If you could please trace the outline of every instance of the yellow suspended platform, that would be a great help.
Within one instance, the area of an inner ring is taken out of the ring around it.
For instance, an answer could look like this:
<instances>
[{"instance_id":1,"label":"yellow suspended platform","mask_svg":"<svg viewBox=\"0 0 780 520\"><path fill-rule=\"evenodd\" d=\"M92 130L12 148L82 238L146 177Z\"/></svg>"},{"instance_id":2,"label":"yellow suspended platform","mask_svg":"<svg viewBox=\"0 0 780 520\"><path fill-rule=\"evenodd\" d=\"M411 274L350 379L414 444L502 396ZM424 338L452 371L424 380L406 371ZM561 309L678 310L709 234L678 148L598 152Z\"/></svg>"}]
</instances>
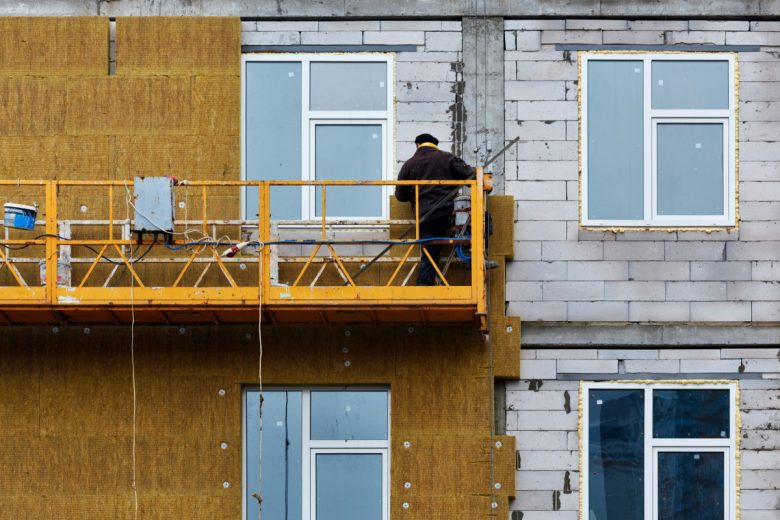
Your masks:
<instances>
[{"instance_id":1,"label":"yellow suspended platform","mask_svg":"<svg viewBox=\"0 0 780 520\"><path fill-rule=\"evenodd\" d=\"M133 181L0 181L0 199L39 206L35 229L27 231L3 226L0 236L0 324L87 323L220 323L256 322L260 318L269 323L474 323L486 329L485 252L485 198L480 170L476 179L465 181L183 181L174 186L175 224L172 236L134 236ZM444 247L439 270L441 286L415 287L416 270L423 250L419 233L420 212L405 220L385 218L351 220L326 215L328 190L377 186L386 201L396 184L414 185L416 199L423 184L441 184L460 188L471 197L471 220L468 235L439 238ZM280 188L297 190L306 197L318 197L316 218L311 220L277 221L271 218L271 199ZM238 218L244 194L256 192L259 215L254 221ZM470 262L456 261L444 268L451 247L470 252ZM241 249L233 258L224 255L229 248L240 245Z\"/></svg>"}]
</instances>

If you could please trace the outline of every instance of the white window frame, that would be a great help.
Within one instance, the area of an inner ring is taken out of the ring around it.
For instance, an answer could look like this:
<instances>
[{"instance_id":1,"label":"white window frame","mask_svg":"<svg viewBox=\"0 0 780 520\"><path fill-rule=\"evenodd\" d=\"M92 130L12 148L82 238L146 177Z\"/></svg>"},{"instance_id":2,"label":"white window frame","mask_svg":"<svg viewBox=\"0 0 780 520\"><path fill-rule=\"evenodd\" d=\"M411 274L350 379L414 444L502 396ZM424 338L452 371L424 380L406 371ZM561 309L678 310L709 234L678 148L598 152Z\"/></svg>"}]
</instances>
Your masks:
<instances>
[{"instance_id":1,"label":"white window frame","mask_svg":"<svg viewBox=\"0 0 780 520\"><path fill-rule=\"evenodd\" d=\"M582 382L580 388L580 408L581 412L580 433L582 444L580 455L581 493L581 510L580 518L587 518L590 510L589 505L588 477L589 473L589 394L591 390L616 389L644 390L644 520L657 520L657 458L658 452L702 451L716 451L724 453L724 509L726 520L737 520L737 481L736 462L739 432L737 428L737 400L738 390L736 382L710 383L688 381L683 383L676 382L640 383L623 381L619 382ZM653 439L653 408L652 391L664 389L729 390L729 412L730 430L728 439L687 439L676 438Z\"/></svg>"},{"instance_id":2,"label":"white window frame","mask_svg":"<svg viewBox=\"0 0 780 520\"><path fill-rule=\"evenodd\" d=\"M302 520L316 520L316 474L314 470L317 454L378 454L382 456L382 497L383 501L382 520L389 520L390 510L390 454L391 432L391 393L389 387L342 386L338 387L267 387L264 391L274 391L301 392L301 474ZM383 392L387 395L387 423L388 431L386 440L311 440L311 394L318 391ZM250 386L243 389L242 402L242 519L248 520L246 500L247 494L256 490L248 490L247 459L247 396L249 392L257 392L259 388Z\"/></svg>"},{"instance_id":3,"label":"white window frame","mask_svg":"<svg viewBox=\"0 0 780 520\"><path fill-rule=\"evenodd\" d=\"M722 227L726 228L736 226L737 203L737 180L736 73L737 53L696 52L688 53L660 52L656 53L582 52L580 58L581 93L580 134L581 176L580 180L581 208L580 222L582 227L654 228L683 227L699 228ZM644 194L643 220L609 220L588 218L588 110L588 61L606 61L642 61L644 66L643 111L644 160L643 164ZM720 215L688 215L658 216L657 211L656 138L655 129L658 122L724 122L724 213ZM729 105L727 109L697 109L673 110L652 108L652 66L652 61L728 61L728 95Z\"/></svg>"},{"instance_id":4,"label":"white window frame","mask_svg":"<svg viewBox=\"0 0 780 520\"><path fill-rule=\"evenodd\" d=\"M344 448L337 449L315 448L311 448L310 453L311 453L309 467L316 468L316 457L320 454L345 454L349 455L362 454L378 454L382 456L382 499L383 503L382 520L389 520L389 471L388 450L377 448L373 449L363 448L354 448L348 450ZM304 506L306 509L306 498L309 498L308 510L310 520L316 520L317 516L316 509L316 475L312 470L309 480L309 492L304 494Z\"/></svg>"},{"instance_id":5,"label":"white window frame","mask_svg":"<svg viewBox=\"0 0 780 520\"><path fill-rule=\"evenodd\" d=\"M394 70L394 53L247 53L242 55L241 92L241 179L246 181L246 101L247 91L245 70L248 62L301 62L301 83L302 87L301 110L301 180L306 181L314 180L314 149L313 122L320 124L332 123L337 124L382 124L384 132L382 147L382 180L393 180L392 138L394 126L394 101L395 97ZM382 111L334 111L312 110L310 106L310 68L312 62L386 62L386 109ZM303 186L301 190L302 204L301 221L316 219L313 193L316 188ZM388 198L391 191L390 186L382 186L382 197L381 219L387 219L389 212ZM250 220L246 214L245 188L241 190L241 216ZM350 217L350 220L376 220L376 216Z\"/></svg>"}]
</instances>

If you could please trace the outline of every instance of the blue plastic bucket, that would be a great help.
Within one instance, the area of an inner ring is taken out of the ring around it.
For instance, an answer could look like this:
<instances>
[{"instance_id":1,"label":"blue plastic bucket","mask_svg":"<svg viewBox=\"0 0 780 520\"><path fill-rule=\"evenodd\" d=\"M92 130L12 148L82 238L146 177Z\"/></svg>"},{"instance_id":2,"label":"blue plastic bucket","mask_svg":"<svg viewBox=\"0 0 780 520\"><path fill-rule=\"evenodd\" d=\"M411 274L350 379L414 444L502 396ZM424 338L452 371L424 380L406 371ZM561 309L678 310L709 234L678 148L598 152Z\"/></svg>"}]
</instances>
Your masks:
<instances>
[{"instance_id":1,"label":"blue plastic bucket","mask_svg":"<svg viewBox=\"0 0 780 520\"><path fill-rule=\"evenodd\" d=\"M37 216L37 208L38 207L12 203L4 203L4 223L5 227L15 228L29 230L33 230Z\"/></svg>"}]
</instances>

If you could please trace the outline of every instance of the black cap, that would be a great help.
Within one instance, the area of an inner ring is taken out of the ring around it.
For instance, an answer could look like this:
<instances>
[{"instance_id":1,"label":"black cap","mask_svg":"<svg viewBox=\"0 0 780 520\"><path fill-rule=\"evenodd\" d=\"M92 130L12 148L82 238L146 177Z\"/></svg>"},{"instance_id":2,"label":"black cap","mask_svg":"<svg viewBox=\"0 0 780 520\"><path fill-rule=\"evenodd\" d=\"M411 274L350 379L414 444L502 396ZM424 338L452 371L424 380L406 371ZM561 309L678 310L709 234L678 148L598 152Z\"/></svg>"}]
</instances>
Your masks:
<instances>
[{"instance_id":1,"label":"black cap","mask_svg":"<svg viewBox=\"0 0 780 520\"><path fill-rule=\"evenodd\" d=\"M417 136L414 141L416 145L424 143L431 143L435 145L439 145L439 140L430 134L424 133Z\"/></svg>"}]
</instances>

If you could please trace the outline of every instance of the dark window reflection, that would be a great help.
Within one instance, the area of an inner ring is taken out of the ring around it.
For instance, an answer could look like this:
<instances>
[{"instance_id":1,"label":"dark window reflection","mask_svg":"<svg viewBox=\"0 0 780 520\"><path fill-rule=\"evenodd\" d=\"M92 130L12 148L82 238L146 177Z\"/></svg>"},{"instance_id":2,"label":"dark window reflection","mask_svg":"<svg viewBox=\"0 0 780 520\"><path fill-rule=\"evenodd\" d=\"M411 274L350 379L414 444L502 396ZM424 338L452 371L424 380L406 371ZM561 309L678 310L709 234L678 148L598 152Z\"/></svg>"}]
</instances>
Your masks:
<instances>
[{"instance_id":1,"label":"dark window reflection","mask_svg":"<svg viewBox=\"0 0 780 520\"><path fill-rule=\"evenodd\" d=\"M724 454L720 452L659 452L658 457L658 520L723 520L725 516L724 499Z\"/></svg>"},{"instance_id":2,"label":"dark window reflection","mask_svg":"<svg viewBox=\"0 0 780 520\"><path fill-rule=\"evenodd\" d=\"M642 520L644 515L644 391L640 389L600 389L589 391L589 486L589 520Z\"/></svg>"},{"instance_id":3,"label":"dark window reflection","mask_svg":"<svg viewBox=\"0 0 780 520\"><path fill-rule=\"evenodd\" d=\"M653 390L653 433L655 438L729 438L729 390L698 390L676 389L674 390Z\"/></svg>"}]
</instances>

